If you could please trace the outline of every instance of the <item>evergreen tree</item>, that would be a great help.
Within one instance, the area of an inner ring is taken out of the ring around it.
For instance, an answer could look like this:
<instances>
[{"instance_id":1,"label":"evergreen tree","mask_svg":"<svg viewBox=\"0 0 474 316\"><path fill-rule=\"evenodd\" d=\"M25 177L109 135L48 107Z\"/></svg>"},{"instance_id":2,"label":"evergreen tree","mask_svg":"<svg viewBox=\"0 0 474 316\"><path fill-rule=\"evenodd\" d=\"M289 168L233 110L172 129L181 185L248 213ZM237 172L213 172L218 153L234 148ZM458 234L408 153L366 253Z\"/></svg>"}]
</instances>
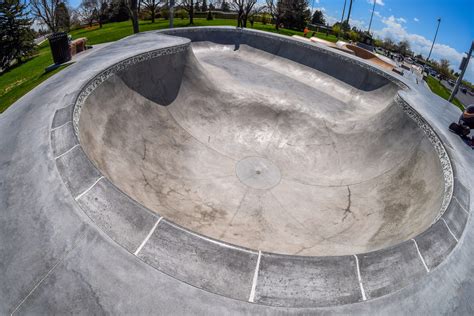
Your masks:
<instances>
[{"instance_id":1,"label":"evergreen tree","mask_svg":"<svg viewBox=\"0 0 474 316\"><path fill-rule=\"evenodd\" d=\"M323 12L319 10L315 10L315 11L312 17L311 22L313 24L321 25L325 25L326 24L326 20L325 20Z\"/></svg>"},{"instance_id":2,"label":"evergreen tree","mask_svg":"<svg viewBox=\"0 0 474 316\"><path fill-rule=\"evenodd\" d=\"M303 30L312 16L308 7L308 0L281 0L278 5L280 5L283 9L283 15L281 19L281 23L287 28L299 30Z\"/></svg>"},{"instance_id":3,"label":"evergreen tree","mask_svg":"<svg viewBox=\"0 0 474 316\"><path fill-rule=\"evenodd\" d=\"M208 0L202 0L201 10L202 12L206 12L208 10L207 1Z\"/></svg>"},{"instance_id":4,"label":"evergreen tree","mask_svg":"<svg viewBox=\"0 0 474 316\"><path fill-rule=\"evenodd\" d=\"M22 58L30 55L35 48L34 41L34 34L31 28L32 21L28 18L28 14L26 11L26 4L21 2L20 0L2 0L0 3L0 68L3 70L8 69L11 63L15 59L20 63Z\"/></svg>"},{"instance_id":5,"label":"evergreen tree","mask_svg":"<svg viewBox=\"0 0 474 316\"><path fill-rule=\"evenodd\" d=\"M221 10L224 12L228 12L230 11L230 7L229 3L224 0L223 0L221 6Z\"/></svg>"},{"instance_id":6,"label":"evergreen tree","mask_svg":"<svg viewBox=\"0 0 474 316\"><path fill-rule=\"evenodd\" d=\"M70 17L68 9L65 4L64 2L60 2L56 8L55 12L58 30L61 31L68 32L70 28Z\"/></svg>"}]
</instances>

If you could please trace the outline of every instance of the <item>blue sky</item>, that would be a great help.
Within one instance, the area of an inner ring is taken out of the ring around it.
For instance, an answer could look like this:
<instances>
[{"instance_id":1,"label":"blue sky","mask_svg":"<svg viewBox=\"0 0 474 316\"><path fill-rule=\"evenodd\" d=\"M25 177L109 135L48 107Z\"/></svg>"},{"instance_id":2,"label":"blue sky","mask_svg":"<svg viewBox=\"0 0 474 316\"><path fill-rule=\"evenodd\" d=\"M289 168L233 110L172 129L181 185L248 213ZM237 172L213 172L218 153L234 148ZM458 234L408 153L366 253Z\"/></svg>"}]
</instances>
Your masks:
<instances>
[{"instance_id":1,"label":"blue sky","mask_svg":"<svg viewBox=\"0 0 474 316\"><path fill-rule=\"evenodd\" d=\"M376 0L374 19L371 28L375 35L381 38L389 37L396 41L407 39L415 52L427 57L436 29L437 19L441 18L440 28L431 57L438 60L444 58L449 60L453 69L457 70L464 52L468 51L474 38L474 0ZM350 24L366 30L369 24L373 0L353 0L353 5ZM322 10L330 24L341 19L344 0L310 0L310 6L314 4L314 8ZM472 59L464 77L474 83L474 59ZM347 3L346 16L348 8Z\"/></svg>"},{"instance_id":2,"label":"blue sky","mask_svg":"<svg viewBox=\"0 0 474 316\"><path fill-rule=\"evenodd\" d=\"M468 51L474 38L474 0L376 0L376 7L371 29L377 37L384 38L389 37L396 41L406 39L410 42L412 50L427 57L435 33L438 16L442 20L434 49L431 57L438 60L444 58L449 60L453 68L457 71L464 52ZM353 0L353 5L350 24L362 29L368 28L373 2L373 0ZM310 6L323 11L330 25L341 19L344 0L308 0ZM470 63L469 68L464 77L474 83L474 58ZM76 7L80 4L80 0L68 0L71 6ZM347 0L346 16L349 1Z\"/></svg>"}]
</instances>

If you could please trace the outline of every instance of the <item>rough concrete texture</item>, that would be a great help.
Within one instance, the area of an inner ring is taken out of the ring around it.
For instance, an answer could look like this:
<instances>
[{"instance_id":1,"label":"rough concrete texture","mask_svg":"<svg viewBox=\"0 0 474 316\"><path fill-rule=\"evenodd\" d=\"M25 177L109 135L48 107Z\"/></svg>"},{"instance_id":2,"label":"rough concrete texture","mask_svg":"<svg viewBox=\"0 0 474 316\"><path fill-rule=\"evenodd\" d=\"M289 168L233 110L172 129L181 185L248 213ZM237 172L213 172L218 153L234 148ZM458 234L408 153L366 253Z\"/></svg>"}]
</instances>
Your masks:
<instances>
[{"instance_id":1,"label":"rough concrete texture","mask_svg":"<svg viewBox=\"0 0 474 316\"><path fill-rule=\"evenodd\" d=\"M234 46L201 42L192 44L192 49L178 55L149 60L129 67L99 86L87 99L80 116L80 141L89 158L115 185L140 203L168 219L191 230L216 239L254 249L285 254L310 255L341 255L365 252L393 245L413 237L427 229L439 213L444 186L439 159L427 137L394 100L399 87L385 78L363 79L354 87L317 70L245 45L234 51ZM281 54L290 55L286 47ZM247 163L251 159L262 163Z\"/></svg>"},{"instance_id":2,"label":"rough concrete texture","mask_svg":"<svg viewBox=\"0 0 474 316\"><path fill-rule=\"evenodd\" d=\"M140 53L186 43L182 39L163 36L153 31L129 37L98 51L92 50L87 57L50 78L17 102L0 116L0 239L0 314L177 314L213 315L236 314L280 315L285 314L353 314L368 315L429 314L470 315L474 313L474 247L474 233L472 220L469 215L472 211L474 162L472 152L459 138L445 128L461 114L458 109L430 92L409 74L405 78L397 77L409 87L399 94L430 124L446 146L455 170L454 197L462 208L452 207L451 211L465 212L466 216L446 217L445 222L453 218L453 224L465 228L454 247L452 234L446 235L446 228L454 229L440 221L430 227L427 233L417 236L419 249L427 262L442 262L418 279L411 279L406 286L379 298L352 304L324 307L291 308L291 289L273 290L273 301L282 307L253 304L214 294L183 282L154 268L124 248L125 242L110 239L118 237L100 225L114 223L110 228L134 238L142 230L148 230L150 220L143 226L129 217L130 212L146 211L136 203L127 200L119 205L107 204L111 198L118 204L120 192L103 178L76 202L75 187L79 194L91 186L71 186L69 182L75 179L78 184L95 181L94 165L88 164L75 164L82 151L71 151L62 157L68 160L55 159L51 130L71 120L67 106L73 103L84 85L109 66ZM205 28L203 33L189 29L189 37L211 38L221 44L231 44L229 38L256 36L255 45L264 44L261 33L252 31L239 32L231 28ZM296 284L295 291L303 289L302 295L310 299L312 294L304 290L304 285L318 285L317 280L305 280L303 274L291 270L286 277L277 273L263 273L269 266L264 253L261 262L262 275L275 285L278 281ZM90 218L79 203L90 198L99 198L89 205L103 210ZM328 280L338 280L331 276L318 275L318 268L302 265L301 270ZM229 262L216 255L214 266L225 270ZM286 260L274 260L272 271L277 271ZM375 277L366 275L360 280L365 285L371 277L373 285ZM356 271L342 285L350 285ZM334 71L334 77L342 76L344 71ZM356 79L349 77L337 79L344 82ZM256 299L260 296L257 276ZM100 221L110 214L112 221ZM386 279L386 274L378 273L379 279ZM300 300L302 306L317 306L306 303ZM352 301L359 301L361 297L354 295ZM435 229L440 231L436 234L427 234ZM151 225L155 222L156 216L151 216ZM387 263L379 258L383 268ZM280 36L270 35L275 38L287 40ZM353 269L353 261L346 266ZM349 70L355 65L344 65ZM416 266L421 263L409 260ZM184 258L180 263L189 264ZM288 282L299 279L303 282ZM216 283L223 281L216 277ZM250 288L250 281L244 288ZM355 64L364 62L354 60ZM324 261L315 259L320 264Z\"/></svg>"}]
</instances>

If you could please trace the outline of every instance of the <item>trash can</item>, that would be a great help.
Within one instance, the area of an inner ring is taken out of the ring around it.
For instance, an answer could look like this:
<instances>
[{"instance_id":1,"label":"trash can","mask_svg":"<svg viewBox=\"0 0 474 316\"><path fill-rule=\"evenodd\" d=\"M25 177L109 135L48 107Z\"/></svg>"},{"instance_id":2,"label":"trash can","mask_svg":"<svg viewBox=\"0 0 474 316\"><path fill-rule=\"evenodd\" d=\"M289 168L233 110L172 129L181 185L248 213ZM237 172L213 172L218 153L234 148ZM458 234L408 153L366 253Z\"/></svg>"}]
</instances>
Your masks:
<instances>
[{"instance_id":1,"label":"trash can","mask_svg":"<svg viewBox=\"0 0 474 316\"><path fill-rule=\"evenodd\" d=\"M48 37L49 41L51 50L53 58L55 64L61 64L71 60L71 55L69 47L69 43L68 36L66 32L57 32Z\"/></svg>"}]
</instances>

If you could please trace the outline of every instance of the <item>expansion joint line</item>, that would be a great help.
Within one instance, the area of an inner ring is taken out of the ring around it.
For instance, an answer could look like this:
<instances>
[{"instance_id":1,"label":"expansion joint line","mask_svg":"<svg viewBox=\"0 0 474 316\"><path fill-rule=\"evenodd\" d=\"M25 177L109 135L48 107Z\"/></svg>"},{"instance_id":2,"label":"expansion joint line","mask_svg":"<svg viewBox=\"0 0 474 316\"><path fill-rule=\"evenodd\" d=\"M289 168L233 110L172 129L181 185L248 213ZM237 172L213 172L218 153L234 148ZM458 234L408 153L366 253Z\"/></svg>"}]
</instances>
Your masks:
<instances>
[{"instance_id":1,"label":"expansion joint line","mask_svg":"<svg viewBox=\"0 0 474 316\"><path fill-rule=\"evenodd\" d=\"M259 249L258 255L257 262L253 278L252 286L250 294L249 299L248 301L253 303L254 302L256 289L258 278L259 269L260 265L261 256L261 252Z\"/></svg>"},{"instance_id":2,"label":"expansion joint line","mask_svg":"<svg viewBox=\"0 0 474 316\"><path fill-rule=\"evenodd\" d=\"M465 213L469 215L469 211L465 209L456 197L457 196L452 197L456 200L460 207Z\"/></svg>"},{"instance_id":3,"label":"expansion joint line","mask_svg":"<svg viewBox=\"0 0 474 316\"><path fill-rule=\"evenodd\" d=\"M80 199L83 196L89 192L98 182L104 178L104 176L99 177L89 188L88 188L83 192L76 197L75 199L76 201Z\"/></svg>"},{"instance_id":4,"label":"expansion joint line","mask_svg":"<svg viewBox=\"0 0 474 316\"><path fill-rule=\"evenodd\" d=\"M67 154L80 145L78 144L75 145L63 153L59 155L56 158L55 156L55 160L56 160Z\"/></svg>"},{"instance_id":5,"label":"expansion joint line","mask_svg":"<svg viewBox=\"0 0 474 316\"><path fill-rule=\"evenodd\" d=\"M411 240L413 241L415 246L420 259L421 259L422 262L425 269L428 274L430 271L420 251L416 241L417 240L413 239Z\"/></svg>"},{"instance_id":6,"label":"expansion joint line","mask_svg":"<svg viewBox=\"0 0 474 316\"><path fill-rule=\"evenodd\" d=\"M140 245L136 250L134 253L134 254L136 257L148 241L149 239L152 235L156 229L158 225L163 218L164 217L160 217L154 225L150 231Z\"/></svg>"},{"instance_id":7,"label":"expansion joint line","mask_svg":"<svg viewBox=\"0 0 474 316\"><path fill-rule=\"evenodd\" d=\"M363 286L360 272L359 261L357 255L354 254L355 262L356 260L357 275L359 284L362 297L363 301L367 300L365 291Z\"/></svg>"},{"instance_id":8,"label":"expansion joint line","mask_svg":"<svg viewBox=\"0 0 474 316\"><path fill-rule=\"evenodd\" d=\"M441 217L442 222L443 221L449 232L456 241L456 242L460 241L458 239L451 230L447 223L443 217Z\"/></svg>"}]
</instances>

